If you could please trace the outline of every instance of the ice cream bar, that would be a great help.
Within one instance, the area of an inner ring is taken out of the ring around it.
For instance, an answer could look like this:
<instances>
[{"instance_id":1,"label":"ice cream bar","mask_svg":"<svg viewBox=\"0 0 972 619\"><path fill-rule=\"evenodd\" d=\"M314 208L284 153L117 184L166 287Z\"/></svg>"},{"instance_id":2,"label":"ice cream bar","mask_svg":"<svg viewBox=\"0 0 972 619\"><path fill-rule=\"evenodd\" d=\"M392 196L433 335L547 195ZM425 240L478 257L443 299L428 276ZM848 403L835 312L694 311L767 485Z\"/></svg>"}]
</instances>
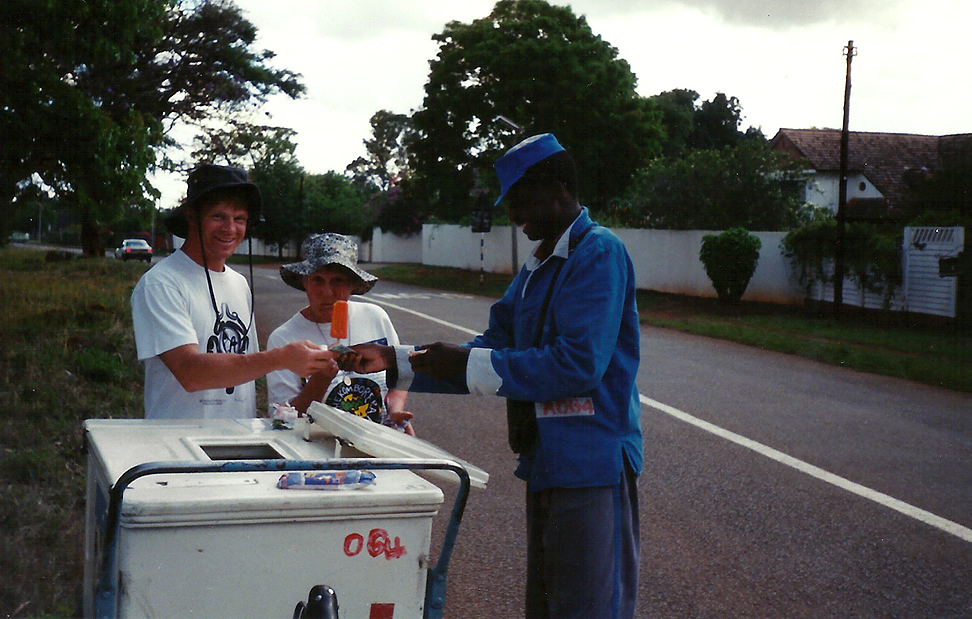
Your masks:
<instances>
[{"instance_id":1,"label":"ice cream bar","mask_svg":"<svg viewBox=\"0 0 972 619\"><path fill-rule=\"evenodd\" d=\"M348 305L346 301L336 301L333 306L331 322L330 334L332 338L341 339L346 339L348 336Z\"/></svg>"},{"instance_id":2,"label":"ice cream bar","mask_svg":"<svg viewBox=\"0 0 972 619\"><path fill-rule=\"evenodd\" d=\"M376 476L372 471L351 470L343 471L316 473L298 471L285 474L278 479L277 487L283 489L293 488L315 490L342 489L352 489L368 485L376 485Z\"/></svg>"}]
</instances>

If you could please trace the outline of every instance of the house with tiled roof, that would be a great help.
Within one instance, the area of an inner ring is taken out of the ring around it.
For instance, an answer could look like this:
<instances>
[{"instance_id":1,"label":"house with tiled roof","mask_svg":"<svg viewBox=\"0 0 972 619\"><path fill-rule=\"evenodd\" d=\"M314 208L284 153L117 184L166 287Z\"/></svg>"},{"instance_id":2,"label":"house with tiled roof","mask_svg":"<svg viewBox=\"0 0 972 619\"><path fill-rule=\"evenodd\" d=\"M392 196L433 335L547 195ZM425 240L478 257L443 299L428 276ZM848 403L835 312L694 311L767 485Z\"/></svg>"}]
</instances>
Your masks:
<instances>
[{"instance_id":1,"label":"house with tiled roof","mask_svg":"<svg viewBox=\"0 0 972 619\"><path fill-rule=\"evenodd\" d=\"M937 136L887 133L849 132L845 215L851 220L907 223L902 221L911 191L943 171L972 170L972 134ZM970 291L960 300L957 275L963 267L960 261L966 238L963 227L919 227L906 228L902 254L903 282L891 302L891 308L951 317L972 311L968 308ZM781 129L771 141L771 149L808 162L806 172L798 183L803 185L803 200L836 213L839 197L841 131L834 129ZM852 296L844 297L843 302L872 308L882 308L888 300L860 286ZM816 288L817 300L833 301L833 292L829 286L818 283ZM845 278L844 290L852 290L857 284Z\"/></svg>"},{"instance_id":2,"label":"house with tiled roof","mask_svg":"<svg viewBox=\"0 0 972 619\"><path fill-rule=\"evenodd\" d=\"M935 136L891 133L849 132L848 143L847 218L878 220L895 219L902 211L910 182L933 174L942 167L942 155L956 140L970 136ZM811 167L804 197L807 202L836 212L838 205L841 131L836 129L781 129L771 141L771 148L796 158L806 159Z\"/></svg>"}]
</instances>

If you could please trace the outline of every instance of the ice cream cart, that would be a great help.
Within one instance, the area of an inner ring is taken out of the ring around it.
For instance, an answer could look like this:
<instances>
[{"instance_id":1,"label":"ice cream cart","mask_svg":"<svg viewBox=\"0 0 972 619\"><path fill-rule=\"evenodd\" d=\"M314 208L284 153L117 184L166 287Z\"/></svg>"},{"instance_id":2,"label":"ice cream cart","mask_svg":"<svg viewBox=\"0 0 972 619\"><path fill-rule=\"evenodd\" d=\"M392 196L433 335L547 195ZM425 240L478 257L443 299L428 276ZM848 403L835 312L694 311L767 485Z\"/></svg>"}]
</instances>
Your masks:
<instances>
[{"instance_id":1,"label":"ice cream cart","mask_svg":"<svg viewBox=\"0 0 972 619\"><path fill-rule=\"evenodd\" d=\"M425 442L317 403L310 409L315 423L281 430L269 419L168 421L130 420L88 420L85 424L88 453L84 602L85 617L339 617L369 619L405 619L441 616L445 595L445 575L470 485L485 486L487 474ZM430 559L432 521L444 499L438 486L413 471L424 471L460 482L437 561ZM369 482L315 490L287 487L283 479L298 471L334 474L368 470Z\"/></svg>"}]
</instances>

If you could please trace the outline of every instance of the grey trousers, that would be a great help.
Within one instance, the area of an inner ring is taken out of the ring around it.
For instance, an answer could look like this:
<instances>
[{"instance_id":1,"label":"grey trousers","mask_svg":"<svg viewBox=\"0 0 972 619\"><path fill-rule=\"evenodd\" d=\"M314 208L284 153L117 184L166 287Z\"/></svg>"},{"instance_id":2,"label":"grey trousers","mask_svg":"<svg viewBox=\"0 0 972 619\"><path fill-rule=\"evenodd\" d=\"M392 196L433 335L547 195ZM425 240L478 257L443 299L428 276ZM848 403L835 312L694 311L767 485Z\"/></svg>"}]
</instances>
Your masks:
<instances>
[{"instance_id":1,"label":"grey trousers","mask_svg":"<svg viewBox=\"0 0 972 619\"><path fill-rule=\"evenodd\" d=\"M526 514L528 544L525 619L629 619L633 618L637 593L640 549L640 535L638 511L637 477L625 462L621 482L616 486L569 489L554 488L537 492L527 491Z\"/></svg>"}]
</instances>

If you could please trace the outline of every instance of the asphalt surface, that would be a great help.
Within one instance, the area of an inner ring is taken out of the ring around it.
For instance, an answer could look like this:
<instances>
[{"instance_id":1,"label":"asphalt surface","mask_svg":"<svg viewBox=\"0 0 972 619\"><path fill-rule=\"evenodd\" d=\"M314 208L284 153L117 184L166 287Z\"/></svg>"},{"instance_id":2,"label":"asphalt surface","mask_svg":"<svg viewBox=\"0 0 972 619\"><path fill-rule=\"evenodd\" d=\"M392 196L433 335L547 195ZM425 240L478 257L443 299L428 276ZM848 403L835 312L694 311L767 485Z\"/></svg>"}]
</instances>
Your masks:
<instances>
[{"instance_id":1,"label":"asphalt surface","mask_svg":"<svg viewBox=\"0 0 972 619\"><path fill-rule=\"evenodd\" d=\"M894 379L878 377L721 341L644 327L639 378L646 461L639 483L642 536L642 567L637 616L666 619L869 618L972 618L972 396ZM523 484L511 476L515 461L505 442L505 408L501 398L410 394L408 403L419 435L490 472L489 488L471 495L448 573L446 618L522 617L523 539ZM404 343L464 342L485 327L491 299L442 293L381 282L363 299L385 306ZM271 330L303 306L303 293L284 286L274 269L255 269L257 327L262 344ZM442 536L444 508L436 524L435 545ZM443 484L449 502L453 491Z\"/></svg>"}]
</instances>

